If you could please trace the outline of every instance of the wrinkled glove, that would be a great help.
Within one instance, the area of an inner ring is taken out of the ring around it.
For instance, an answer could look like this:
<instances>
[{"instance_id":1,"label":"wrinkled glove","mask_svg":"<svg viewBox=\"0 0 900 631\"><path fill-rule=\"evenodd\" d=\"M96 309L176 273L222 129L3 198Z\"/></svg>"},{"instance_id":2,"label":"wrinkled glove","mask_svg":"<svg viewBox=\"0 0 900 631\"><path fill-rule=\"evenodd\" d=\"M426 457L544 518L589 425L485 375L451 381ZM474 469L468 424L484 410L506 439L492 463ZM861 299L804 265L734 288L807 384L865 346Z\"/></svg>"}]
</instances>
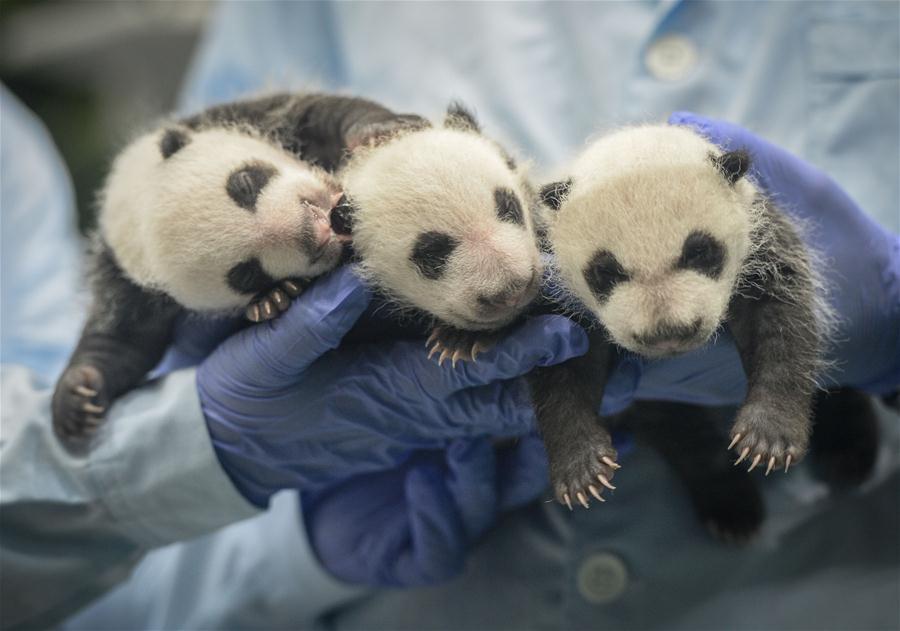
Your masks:
<instances>
[{"instance_id":1,"label":"wrinkled glove","mask_svg":"<svg viewBox=\"0 0 900 631\"><path fill-rule=\"evenodd\" d=\"M397 469L353 478L323 493L303 493L303 513L310 544L322 565L338 578L351 583L398 587L429 585L449 579L462 571L466 551L495 521L499 514L532 501L546 488L548 477L546 455L539 437L531 435L497 449L488 438L455 439L445 451L420 451Z\"/></svg>"},{"instance_id":2,"label":"wrinkled glove","mask_svg":"<svg viewBox=\"0 0 900 631\"><path fill-rule=\"evenodd\" d=\"M583 330L561 317L542 317L529 320L476 362L450 369L428 359L421 341L358 345L334 350L370 301L369 291L349 268L343 268L316 282L278 319L242 330L224 341L197 369L197 386L200 402L217 456L239 491L252 503L263 507L273 493L286 488L316 491L357 475L393 469L406 462L416 450L442 450L458 438L523 436L532 430L534 419L525 382L518 378L536 367L554 364L586 352L587 340Z\"/></svg>"},{"instance_id":3,"label":"wrinkled glove","mask_svg":"<svg viewBox=\"0 0 900 631\"><path fill-rule=\"evenodd\" d=\"M801 219L810 228L804 236L827 264L819 271L830 289L829 300L841 320L828 356L835 364L828 377L836 383L883 394L897 388L900 383L900 238L884 229L863 212L832 179L813 166L736 125L678 111L670 117L669 123L690 126L726 151L745 147L752 156L751 175L784 211ZM655 361L630 356L624 357L611 379L603 405L606 413L626 407L633 398L665 399L710 405L740 404L745 396L746 381L735 345L726 330L713 344L678 357Z\"/></svg>"}]
</instances>

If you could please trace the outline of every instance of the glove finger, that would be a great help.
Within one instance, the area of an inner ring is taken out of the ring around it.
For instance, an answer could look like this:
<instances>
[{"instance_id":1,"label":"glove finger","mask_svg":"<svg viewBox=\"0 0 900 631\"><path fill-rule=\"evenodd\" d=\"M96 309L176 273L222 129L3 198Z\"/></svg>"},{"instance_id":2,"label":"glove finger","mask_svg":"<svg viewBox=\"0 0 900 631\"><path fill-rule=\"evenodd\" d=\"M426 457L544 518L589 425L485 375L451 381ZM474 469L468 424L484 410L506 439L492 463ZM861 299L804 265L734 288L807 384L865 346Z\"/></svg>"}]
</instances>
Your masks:
<instances>
[{"instance_id":1,"label":"glove finger","mask_svg":"<svg viewBox=\"0 0 900 631\"><path fill-rule=\"evenodd\" d=\"M272 377L292 380L323 354L337 347L342 339L366 308L372 296L364 282L355 275L349 266L345 266L318 280L297 299L284 314L273 320L253 327L246 332L243 358L250 360L270 385L278 385L270 381Z\"/></svg>"},{"instance_id":2,"label":"glove finger","mask_svg":"<svg viewBox=\"0 0 900 631\"><path fill-rule=\"evenodd\" d=\"M463 390L446 398L440 425L433 428L432 433L435 438L450 440L458 438L485 437L512 438L526 434L535 429L535 418L528 385L525 380L521 378Z\"/></svg>"},{"instance_id":3,"label":"glove finger","mask_svg":"<svg viewBox=\"0 0 900 631\"><path fill-rule=\"evenodd\" d=\"M484 438L470 440L459 439L452 442L446 451L446 457L448 470L447 488L457 507L467 541L473 541L487 530L496 518L497 504L497 466L494 447L490 439Z\"/></svg>"},{"instance_id":4,"label":"glove finger","mask_svg":"<svg viewBox=\"0 0 900 631\"><path fill-rule=\"evenodd\" d=\"M549 475L548 462L545 447L539 435L533 433L521 437L512 444L500 448L497 455L498 497L498 511L504 512L518 508L535 500L545 493L549 485Z\"/></svg>"},{"instance_id":5,"label":"glove finger","mask_svg":"<svg viewBox=\"0 0 900 631\"><path fill-rule=\"evenodd\" d=\"M172 344L156 371L160 374L167 373L177 369L198 364L207 356L224 340L246 325L245 321L241 318L213 318L193 313L187 313L176 321Z\"/></svg>"},{"instance_id":6,"label":"glove finger","mask_svg":"<svg viewBox=\"0 0 900 631\"><path fill-rule=\"evenodd\" d=\"M567 318L553 315L531 318L501 341L493 348L478 356L477 360L460 362L454 367L446 361L440 371L448 393L501 380L507 380L524 375L537 367L553 365L584 354L588 348L587 335L582 328ZM426 361L433 362L424 355Z\"/></svg>"},{"instance_id":7,"label":"glove finger","mask_svg":"<svg viewBox=\"0 0 900 631\"><path fill-rule=\"evenodd\" d=\"M445 475L437 465L423 464L410 469L406 477L405 491L408 508L409 545L397 557L394 577L397 584L405 586L434 584L448 579L458 574L463 569L466 544L464 528L452 496L446 486Z\"/></svg>"}]
</instances>

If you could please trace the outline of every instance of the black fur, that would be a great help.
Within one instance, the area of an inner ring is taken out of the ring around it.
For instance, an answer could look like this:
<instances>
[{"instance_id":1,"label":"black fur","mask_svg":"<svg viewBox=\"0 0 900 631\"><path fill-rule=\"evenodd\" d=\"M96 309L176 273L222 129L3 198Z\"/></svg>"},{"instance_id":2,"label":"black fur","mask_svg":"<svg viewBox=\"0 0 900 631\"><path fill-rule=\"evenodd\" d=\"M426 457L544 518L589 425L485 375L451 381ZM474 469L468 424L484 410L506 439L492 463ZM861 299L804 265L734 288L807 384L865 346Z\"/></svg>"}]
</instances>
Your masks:
<instances>
[{"instance_id":1,"label":"black fur","mask_svg":"<svg viewBox=\"0 0 900 631\"><path fill-rule=\"evenodd\" d=\"M226 191L233 201L239 206L250 211L255 211L256 203L259 195L271 178L277 175L277 170L274 166L260 162L253 162L242 167L231 174L226 183Z\"/></svg>"},{"instance_id":2,"label":"black fur","mask_svg":"<svg viewBox=\"0 0 900 631\"><path fill-rule=\"evenodd\" d=\"M841 389L827 392L821 392L816 396L814 426L810 444L810 453L813 473L834 488L841 490L860 485L870 477L876 464L879 439L879 427L871 396L851 389Z\"/></svg>"},{"instance_id":3,"label":"black fur","mask_svg":"<svg viewBox=\"0 0 900 631\"><path fill-rule=\"evenodd\" d=\"M608 298L617 284L628 280L628 275L613 254L607 250L598 250L583 270L583 274L588 286L596 299L602 303Z\"/></svg>"},{"instance_id":4,"label":"black fur","mask_svg":"<svg viewBox=\"0 0 900 631\"><path fill-rule=\"evenodd\" d=\"M680 258L677 263L677 268L694 270L713 279L718 279L723 271L726 257L726 250L724 245L712 236L702 231L693 231L685 240Z\"/></svg>"},{"instance_id":5,"label":"black fur","mask_svg":"<svg viewBox=\"0 0 900 631\"><path fill-rule=\"evenodd\" d=\"M457 239L449 235L438 232L429 232L418 235L409 259L423 276L431 280L437 280L441 278L449 258L459 243Z\"/></svg>"},{"instance_id":6,"label":"black fur","mask_svg":"<svg viewBox=\"0 0 900 631\"><path fill-rule=\"evenodd\" d=\"M226 279L227 284L238 293L250 295L255 295L270 288L275 284L275 280L263 269L260 260L254 257L241 263L237 264L230 269L227 274Z\"/></svg>"},{"instance_id":7,"label":"black fur","mask_svg":"<svg viewBox=\"0 0 900 631\"><path fill-rule=\"evenodd\" d=\"M512 190L505 188L497 188L494 192L495 205L496 213L500 220L524 226L525 222L521 203L516 195Z\"/></svg>"},{"instance_id":8,"label":"black fur","mask_svg":"<svg viewBox=\"0 0 900 631\"><path fill-rule=\"evenodd\" d=\"M97 239L92 254L94 298L82 335L66 369L56 386L52 402L53 425L58 435L76 445L90 434L92 418L103 414L84 411L85 403L107 408L114 399L136 386L147 372L158 363L168 345L176 316L185 311L166 295L141 288L129 280L122 271L109 247ZM79 386L96 390L97 395L88 397L80 395L74 390Z\"/></svg>"},{"instance_id":9,"label":"black fur","mask_svg":"<svg viewBox=\"0 0 900 631\"><path fill-rule=\"evenodd\" d=\"M730 184L735 184L737 180L744 176L749 169L751 160L750 155L746 150L741 149L725 153L720 156L710 156L716 167L720 170Z\"/></svg>"},{"instance_id":10,"label":"black fur","mask_svg":"<svg viewBox=\"0 0 900 631\"><path fill-rule=\"evenodd\" d=\"M452 102L448 108L444 122L444 127L465 131L469 131L477 133L481 132L480 126L472 112L459 102Z\"/></svg>"},{"instance_id":11,"label":"black fur","mask_svg":"<svg viewBox=\"0 0 900 631\"><path fill-rule=\"evenodd\" d=\"M174 128L170 128L165 131L160 141L160 150L163 158L167 159L182 148L189 143L190 139L186 132L180 129Z\"/></svg>"},{"instance_id":12,"label":"black fur","mask_svg":"<svg viewBox=\"0 0 900 631\"><path fill-rule=\"evenodd\" d=\"M397 114L374 102L358 98L316 93L301 94L281 93L272 96L223 104L206 110L182 122L190 128L201 129L226 125L244 125L272 139L297 157L333 172L344 162L350 148L387 134L396 129L426 127L429 122L413 114Z\"/></svg>"},{"instance_id":13,"label":"black fur","mask_svg":"<svg viewBox=\"0 0 900 631\"><path fill-rule=\"evenodd\" d=\"M542 187L540 191L540 197L543 203L554 211L558 211L561 205L565 200L568 195L572 182L571 178L566 180L551 183Z\"/></svg>"}]
</instances>

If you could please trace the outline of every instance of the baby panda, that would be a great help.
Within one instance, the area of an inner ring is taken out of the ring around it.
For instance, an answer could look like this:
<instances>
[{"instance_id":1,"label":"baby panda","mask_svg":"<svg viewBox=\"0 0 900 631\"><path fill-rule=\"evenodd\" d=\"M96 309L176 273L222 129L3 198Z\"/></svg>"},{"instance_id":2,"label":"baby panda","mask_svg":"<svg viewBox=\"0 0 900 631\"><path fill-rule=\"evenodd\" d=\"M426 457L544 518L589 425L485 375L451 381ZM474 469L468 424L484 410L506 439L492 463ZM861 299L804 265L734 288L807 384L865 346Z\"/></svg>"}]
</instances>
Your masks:
<instances>
[{"instance_id":1,"label":"baby panda","mask_svg":"<svg viewBox=\"0 0 900 631\"><path fill-rule=\"evenodd\" d=\"M542 188L542 198L556 212L548 227L548 242L555 255L559 280L587 316L600 323L590 334L589 354L558 366L538 370L531 379L539 426L546 443L555 498L571 507L573 499L588 507L587 493L601 500L598 485L613 488L609 481L619 467L605 421L596 414L616 346L653 360L699 348L725 326L735 340L748 381L747 396L732 425L730 445L752 469L763 464L767 474L775 467L787 469L803 457L809 443L811 399L821 370L831 317L809 253L792 223L746 176L752 157L744 150L724 152L686 127L649 125L623 129L595 141L574 161L567 178ZM712 440L674 454L667 432L647 432L676 468L696 468L713 461Z\"/></svg>"},{"instance_id":2,"label":"baby panda","mask_svg":"<svg viewBox=\"0 0 900 631\"><path fill-rule=\"evenodd\" d=\"M182 123L172 123L136 139L115 160L100 197L99 222L90 257L93 301L82 336L52 398L53 425L61 438L84 439L99 424L111 401L134 387L160 359L170 341L176 316L187 312L220 315L244 311L251 321L269 320L285 310L309 280L335 267L342 257L344 239L331 230L328 214L342 193L334 177L302 160L252 130L233 126L206 126L196 129Z\"/></svg>"},{"instance_id":3,"label":"baby panda","mask_svg":"<svg viewBox=\"0 0 900 631\"><path fill-rule=\"evenodd\" d=\"M432 329L426 344L439 363L475 359L480 352L490 347L506 328L518 318L538 294L543 271L535 212L540 206L537 192L530 184L523 168L495 143L483 136L473 115L462 106L451 105L442 124L407 126L356 149L340 174L346 200L332 213L337 232L352 232L354 250L362 272L400 311L424 316Z\"/></svg>"}]
</instances>

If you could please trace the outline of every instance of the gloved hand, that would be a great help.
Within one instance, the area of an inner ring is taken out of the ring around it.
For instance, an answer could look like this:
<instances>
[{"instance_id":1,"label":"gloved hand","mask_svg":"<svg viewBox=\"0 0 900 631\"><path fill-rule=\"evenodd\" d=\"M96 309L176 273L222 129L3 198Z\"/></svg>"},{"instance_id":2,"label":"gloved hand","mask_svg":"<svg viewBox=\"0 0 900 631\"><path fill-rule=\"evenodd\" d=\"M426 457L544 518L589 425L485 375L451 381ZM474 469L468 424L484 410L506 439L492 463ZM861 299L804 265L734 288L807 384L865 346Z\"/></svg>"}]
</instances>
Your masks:
<instances>
[{"instance_id":1,"label":"gloved hand","mask_svg":"<svg viewBox=\"0 0 900 631\"><path fill-rule=\"evenodd\" d=\"M546 488L548 477L546 455L537 435L528 435L507 446L496 448L488 438L457 439L446 450L418 452L397 469L352 478L322 493L304 493L302 505L309 541L319 560L333 575L347 582L381 586L403 587L429 585L448 579L461 572L468 547L493 524L498 514L532 501Z\"/></svg>"},{"instance_id":2,"label":"gloved hand","mask_svg":"<svg viewBox=\"0 0 900 631\"><path fill-rule=\"evenodd\" d=\"M201 405L218 459L240 492L250 501L262 507L273 493L286 487L314 491L358 475L394 469L419 450L441 450L458 438L523 436L531 431L534 423L525 382L517 378L536 367L560 362L587 351L585 332L563 317L534 317L474 363L461 364L453 371L428 359L422 342L377 343L334 350L368 304L369 292L347 267L317 281L277 320L247 328L226 339L197 369L197 386Z\"/></svg>"},{"instance_id":3,"label":"gloved hand","mask_svg":"<svg viewBox=\"0 0 900 631\"><path fill-rule=\"evenodd\" d=\"M826 262L825 268L819 270L831 290L829 299L841 320L829 356L836 366L828 376L837 383L880 393L896 389L900 383L900 238L882 228L862 211L833 180L815 167L745 130L733 124L700 117L691 113L677 112L670 117L669 123L690 126L723 149L746 148L752 156L751 175L783 210L801 219L810 228L805 236ZM719 336L716 342L684 355L660 361L643 360L632 356L624 357L611 379L603 405L605 413L624 408L634 398L665 399L711 405L739 404L744 398L746 381L734 343L727 332Z\"/></svg>"}]
</instances>

